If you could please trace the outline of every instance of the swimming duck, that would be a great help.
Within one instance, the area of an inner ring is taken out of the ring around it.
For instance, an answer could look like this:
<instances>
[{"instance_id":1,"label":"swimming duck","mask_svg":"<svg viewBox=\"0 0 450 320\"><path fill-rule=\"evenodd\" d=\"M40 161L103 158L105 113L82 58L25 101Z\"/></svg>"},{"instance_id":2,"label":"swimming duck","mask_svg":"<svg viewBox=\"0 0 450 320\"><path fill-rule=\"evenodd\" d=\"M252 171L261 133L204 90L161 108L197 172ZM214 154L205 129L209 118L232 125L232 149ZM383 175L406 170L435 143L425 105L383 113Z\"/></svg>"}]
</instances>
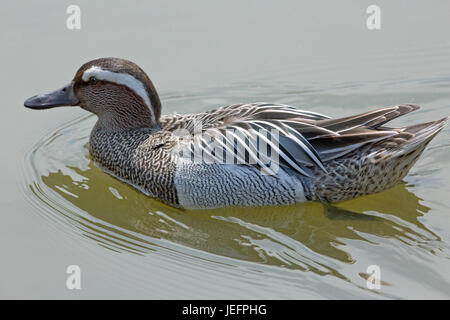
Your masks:
<instances>
[{"instance_id":1,"label":"swimming duck","mask_svg":"<svg viewBox=\"0 0 450 320\"><path fill-rule=\"evenodd\" d=\"M428 144L443 127L449 118L398 128L384 126L388 121L418 109L418 105L406 104L387 107L355 115L332 119L324 115L282 104L264 103L236 104L201 113L181 115L161 115L161 103L155 88L146 73L133 62L117 58L100 58L86 63L80 67L72 81L64 87L51 93L34 96L25 101L24 106L33 109L46 109L61 106L78 106L97 115L98 119L90 134L89 150L93 160L103 171L172 206L190 209L202 209L232 206L257 206L290 204L308 201L334 202L383 191L392 187L404 177Z\"/></svg>"}]
</instances>

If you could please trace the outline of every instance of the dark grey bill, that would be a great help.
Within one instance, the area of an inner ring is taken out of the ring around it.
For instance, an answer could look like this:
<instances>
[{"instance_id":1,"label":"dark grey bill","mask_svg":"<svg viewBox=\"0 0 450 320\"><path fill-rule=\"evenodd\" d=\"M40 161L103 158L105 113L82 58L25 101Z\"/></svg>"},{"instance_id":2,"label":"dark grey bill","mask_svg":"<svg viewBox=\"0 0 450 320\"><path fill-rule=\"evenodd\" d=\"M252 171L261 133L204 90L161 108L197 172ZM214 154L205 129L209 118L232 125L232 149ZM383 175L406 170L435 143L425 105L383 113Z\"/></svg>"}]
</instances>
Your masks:
<instances>
[{"instance_id":1,"label":"dark grey bill","mask_svg":"<svg viewBox=\"0 0 450 320\"><path fill-rule=\"evenodd\" d=\"M28 99L24 102L24 106L28 108L35 109L47 109L55 107L64 106L71 106L78 105L79 101L74 94L73 87L73 81L66 86L62 88L52 92L46 94L38 95L32 97Z\"/></svg>"}]
</instances>

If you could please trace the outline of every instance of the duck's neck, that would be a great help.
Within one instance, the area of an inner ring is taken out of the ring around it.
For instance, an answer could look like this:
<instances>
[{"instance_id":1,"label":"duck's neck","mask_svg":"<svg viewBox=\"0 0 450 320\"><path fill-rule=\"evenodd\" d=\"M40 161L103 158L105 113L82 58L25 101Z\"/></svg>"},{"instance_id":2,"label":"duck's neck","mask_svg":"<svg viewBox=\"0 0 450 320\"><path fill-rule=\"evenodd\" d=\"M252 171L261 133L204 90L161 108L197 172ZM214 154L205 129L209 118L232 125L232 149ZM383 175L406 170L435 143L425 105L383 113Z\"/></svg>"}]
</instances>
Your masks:
<instances>
[{"instance_id":1,"label":"duck's neck","mask_svg":"<svg viewBox=\"0 0 450 320\"><path fill-rule=\"evenodd\" d=\"M104 114L100 114L95 128L110 132L120 132L136 130L145 128L157 130L161 128L160 123L149 113L140 114L132 113L128 113L125 115L120 113L120 109L116 112L112 112Z\"/></svg>"}]
</instances>

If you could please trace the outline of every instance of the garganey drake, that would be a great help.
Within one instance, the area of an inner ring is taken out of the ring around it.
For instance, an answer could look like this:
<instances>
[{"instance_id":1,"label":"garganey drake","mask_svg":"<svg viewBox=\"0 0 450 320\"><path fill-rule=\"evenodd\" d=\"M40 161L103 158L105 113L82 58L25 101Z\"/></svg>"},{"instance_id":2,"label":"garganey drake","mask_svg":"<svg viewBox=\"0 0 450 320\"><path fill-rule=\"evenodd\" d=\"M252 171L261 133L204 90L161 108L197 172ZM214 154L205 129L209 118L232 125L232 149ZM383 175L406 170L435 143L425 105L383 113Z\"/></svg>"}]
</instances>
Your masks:
<instances>
[{"instance_id":1,"label":"garganey drake","mask_svg":"<svg viewBox=\"0 0 450 320\"><path fill-rule=\"evenodd\" d=\"M97 115L98 119L90 135L89 150L94 161L105 172L170 205L187 209L212 208L231 206L256 206L289 204L307 201L335 202L382 191L391 188L403 178L435 135L443 128L448 118L399 128L384 126L388 121L420 108L411 104L397 105L347 117L333 119L317 113L297 109L289 105L264 103L236 104L201 113L181 115L161 115L161 103L155 88L146 73L131 61L117 58L100 58L84 64L67 86L53 92L32 97L25 101L25 106L32 109L46 109L61 106L78 106Z\"/></svg>"}]
</instances>

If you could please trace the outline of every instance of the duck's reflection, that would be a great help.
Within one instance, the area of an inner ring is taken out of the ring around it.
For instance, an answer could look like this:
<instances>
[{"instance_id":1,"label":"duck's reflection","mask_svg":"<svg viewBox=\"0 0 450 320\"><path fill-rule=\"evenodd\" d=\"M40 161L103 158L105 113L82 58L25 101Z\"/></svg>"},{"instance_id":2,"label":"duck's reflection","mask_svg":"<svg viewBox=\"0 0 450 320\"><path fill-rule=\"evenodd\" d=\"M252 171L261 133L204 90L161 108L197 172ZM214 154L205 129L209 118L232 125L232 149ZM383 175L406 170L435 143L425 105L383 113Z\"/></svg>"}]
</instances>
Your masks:
<instances>
[{"instance_id":1,"label":"duck's reflection","mask_svg":"<svg viewBox=\"0 0 450 320\"><path fill-rule=\"evenodd\" d=\"M41 177L44 184L73 205L88 214L76 219L83 227L83 234L95 240L100 244L114 250L127 250L144 255L148 250L148 237L138 237L144 235L153 238L165 239L215 254L229 257L298 269L312 270L318 273L334 273L332 266L334 259L349 264L356 259L345 251L346 239L357 240L373 243L373 236L387 238L408 239L407 244L440 240L417 219L430 209L421 204L419 198L409 191L405 184L400 184L388 191L333 205L323 205L319 203L308 203L296 205L259 208L228 208L212 210L186 211L167 206L146 196L102 172L90 160L85 159L88 168L66 167L63 174L61 170ZM132 231L128 234L118 229Z\"/></svg>"}]
</instances>

